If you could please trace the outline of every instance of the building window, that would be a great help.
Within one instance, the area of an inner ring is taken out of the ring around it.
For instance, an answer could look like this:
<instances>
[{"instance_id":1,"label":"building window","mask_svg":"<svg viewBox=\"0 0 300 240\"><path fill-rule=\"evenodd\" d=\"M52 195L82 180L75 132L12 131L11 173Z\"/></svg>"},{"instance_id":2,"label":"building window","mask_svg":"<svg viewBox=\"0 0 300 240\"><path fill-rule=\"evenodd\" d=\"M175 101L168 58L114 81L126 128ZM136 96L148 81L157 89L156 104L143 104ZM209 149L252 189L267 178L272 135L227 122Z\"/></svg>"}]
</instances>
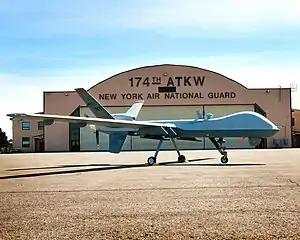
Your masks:
<instances>
[{"instance_id":1,"label":"building window","mask_svg":"<svg viewBox=\"0 0 300 240\"><path fill-rule=\"evenodd\" d=\"M28 137L22 137L22 146L23 148L27 148L30 147L30 138Z\"/></svg>"},{"instance_id":2,"label":"building window","mask_svg":"<svg viewBox=\"0 0 300 240\"><path fill-rule=\"evenodd\" d=\"M292 118L291 125L294 126L295 126L295 118Z\"/></svg>"},{"instance_id":3,"label":"building window","mask_svg":"<svg viewBox=\"0 0 300 240\"><path fill-rule=\"evenodd\" d=\"M25 122L26 121L22 122L22 130L30 130L30 122L27 121Z\"/></svg>"},{"instance_id":4,"label":"building window","mask_svg":"<svg viewBox=\"0 0 300 240\"><path fill-rule=\"evenodd\" d=\"M45 122L41 121L39 122L38 123L38 130L43 130L44 128L44 123Z\"/></svg>"}]
</instances>

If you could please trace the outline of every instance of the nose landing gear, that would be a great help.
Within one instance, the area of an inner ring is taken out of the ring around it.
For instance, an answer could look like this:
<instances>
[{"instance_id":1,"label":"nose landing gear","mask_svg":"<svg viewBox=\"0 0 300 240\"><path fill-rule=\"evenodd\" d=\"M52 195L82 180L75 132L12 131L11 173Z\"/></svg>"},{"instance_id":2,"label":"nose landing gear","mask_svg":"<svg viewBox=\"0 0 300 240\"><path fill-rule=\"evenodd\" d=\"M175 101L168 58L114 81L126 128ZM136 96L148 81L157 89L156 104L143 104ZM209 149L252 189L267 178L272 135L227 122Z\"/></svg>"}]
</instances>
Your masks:
<instances>
[{"instance_id":1,"label":"nose landing gear","mask_svg":"<svg viewBox=\"0 0 300 240\"><path fill-rule=\"evenodd\" d=\"M221 160L221 162L225 164L228 163L228 159L227 152L225 146L222 145L225 144L225 141L221 136L218 140L218 141L214 138L213 137L209 137L209 138L214 145L221 154L222 155Z\"/></svg>"}]
</instances>

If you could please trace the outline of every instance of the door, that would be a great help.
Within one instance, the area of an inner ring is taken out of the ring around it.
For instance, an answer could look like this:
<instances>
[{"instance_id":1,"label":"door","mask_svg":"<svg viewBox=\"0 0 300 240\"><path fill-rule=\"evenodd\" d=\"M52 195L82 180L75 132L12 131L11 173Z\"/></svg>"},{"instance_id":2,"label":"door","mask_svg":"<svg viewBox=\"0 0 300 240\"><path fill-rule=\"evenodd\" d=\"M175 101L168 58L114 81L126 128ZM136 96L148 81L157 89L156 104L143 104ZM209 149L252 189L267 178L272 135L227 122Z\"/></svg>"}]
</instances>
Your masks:
<instances>
[{"instance_id":1,"label":"door","mask_svg":"<svg viewBox=\"0 0 300 240\"><path fill-rule=\"evenodd\" d=\"M71 140L70 143L70 151L73 152L79 152L80 150L80 145L79 140Z\"/></svg>"},{"instance_id":2,"label":"door","mask_svg":"<svg viewBox=\"0 0 300 240\"><path fill-rule=\"evenodd\" d=\"M35 152L44 152L44 139L42 138L43 139L37 138L35 138Z\"/></svg>"},{"instance_id":3,"label":"door","mask_svg":"<svg viewBox=\"0 0 300 240\"><path fill-rule=\"evenodd\" d=\"M267 115L265 111L261 108L260 107L259 105L255 104L254 107L255 112L256 112L262 115L267 118ZM267 138L263 138L260 144L255 147L255 148L260 149L266 149L267 147Z\"/></svg>"}]
</instances>

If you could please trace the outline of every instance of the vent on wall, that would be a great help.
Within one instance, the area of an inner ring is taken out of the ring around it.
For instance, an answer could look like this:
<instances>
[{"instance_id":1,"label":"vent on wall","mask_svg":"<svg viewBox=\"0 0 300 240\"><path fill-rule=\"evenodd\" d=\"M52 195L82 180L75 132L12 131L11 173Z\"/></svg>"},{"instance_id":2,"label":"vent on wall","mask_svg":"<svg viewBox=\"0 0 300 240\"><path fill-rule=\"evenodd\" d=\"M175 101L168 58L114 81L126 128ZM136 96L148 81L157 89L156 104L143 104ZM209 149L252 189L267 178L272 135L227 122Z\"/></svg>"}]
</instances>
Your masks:
<instances>
[{"instance_id":1,"label":"vent on wall","mask_svg":"<svg viewBox=\"0 0 300 240\"><path fill-rule=\"evenodd\" d=\"M290 86L292 92L297 92L297 84L293 83L291 83Z\"/></svg>"},{"instance_id":2,"label":"vent on wall","mask_svg":"<svg viewBox=\"0 0 300 240\"><path fill-rule=\"evenodd\" d=\"M282 86L280 84L279 89L279 101L281 101L282 95L281 97L282 93Z\"/></svg>"}]
</instances>

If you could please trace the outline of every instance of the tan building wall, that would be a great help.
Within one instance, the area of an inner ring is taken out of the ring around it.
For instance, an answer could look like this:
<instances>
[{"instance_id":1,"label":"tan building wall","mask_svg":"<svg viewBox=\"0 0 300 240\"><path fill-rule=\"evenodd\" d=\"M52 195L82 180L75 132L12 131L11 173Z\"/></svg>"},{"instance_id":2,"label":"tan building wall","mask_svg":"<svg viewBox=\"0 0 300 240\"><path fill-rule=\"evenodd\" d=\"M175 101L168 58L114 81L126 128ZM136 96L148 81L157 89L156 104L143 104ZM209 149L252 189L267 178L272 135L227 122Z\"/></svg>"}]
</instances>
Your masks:
<instances>
[{"instance_id":1,"label":"tan building wall","mask_svg":"<svg viewBox=\"0 0 300 240\"><path fill-rule=\"evenodd\" d=\"M44 110L45 114L51 114L70 115L75 110L78 105L85 105L83 101L79 98L75 92L44 92ZM45 126L44 131L44 137L45 151L69 151L69 124L67 123L55 122L55 124L49 126Z\"/></svg>"},{"instance_id":2,"label":"tan building wall","mask_svg":"<svg viewBox=\"0 0 300 240\"><path fill-rule=\"evenodd\" d=\"M212 110L214 105L243 105L256 104L265 111L268 118L277 125L281 125L281 129L274 137L274 139L288 139L287 147L291 147L291 93L290 89L248 89L242 85L218 73L195 67L176 65L159 65L135 69L115 75L106 80L99 83L87 90L106 107L128 107L137 99L145 99L144 106L211 106ZM44 114L55 114L70 115L79 105L84 106L83 102L74 91L66 92L44 92ZM50 126L46 126L44 131L45 137L45 151L69 151L69 125L65 123L57 123ZM169 91L176 89L176 93L159 93L159 88L169 87ZM273 147L273 138L268 140L268 147ZM188 116L185 118L190 118L195 116Z\"/></svg>"},{"instance_id":3,"label":"tan building wall","mask_svg":"<svg viewBox=\"0 0 300 240\"><path fill-rule=\"evenodd\" d=\"M42 151L44 147L43 140L42 142L43 136L43 122L36 121L32 120L13 120L12 124L13 132L13 148L16 150L20 150L25 152L29 152Z\"/></svg>"}]
</instances>

